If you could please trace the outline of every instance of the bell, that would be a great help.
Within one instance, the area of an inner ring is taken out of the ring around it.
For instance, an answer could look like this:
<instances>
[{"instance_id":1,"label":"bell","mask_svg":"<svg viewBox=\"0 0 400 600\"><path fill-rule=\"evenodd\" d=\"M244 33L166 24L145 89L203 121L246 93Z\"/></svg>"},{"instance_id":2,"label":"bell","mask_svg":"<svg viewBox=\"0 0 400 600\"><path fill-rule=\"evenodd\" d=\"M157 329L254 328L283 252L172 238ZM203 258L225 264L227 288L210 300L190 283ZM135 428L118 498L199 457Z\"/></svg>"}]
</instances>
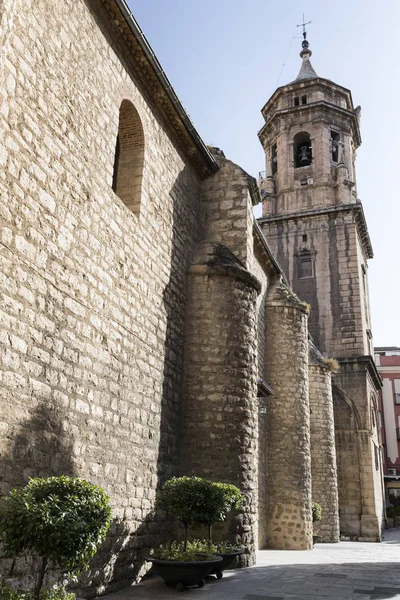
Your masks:
<instances>
[{"instance_id":1,"label":"bell","mask_svg":"<svg viewBox=\"0 0 400 600\"><path fill-rule=\"evenodd\" d=\"M338 142L335 140L333 140L332 143L332 160L335 162L339 161L338 160Z\"/></svg>"},{"instance_id":2,"label":"bell","mask_svg":"<svg viewBox=\"0 0 400 600\"><path fill-rule=\"evenodd\" d=\"M309 151L308 147L306 146L302 146L299 153L300 155L300 166L305 166L310 164Z\"/></svg>"}]
</instances>

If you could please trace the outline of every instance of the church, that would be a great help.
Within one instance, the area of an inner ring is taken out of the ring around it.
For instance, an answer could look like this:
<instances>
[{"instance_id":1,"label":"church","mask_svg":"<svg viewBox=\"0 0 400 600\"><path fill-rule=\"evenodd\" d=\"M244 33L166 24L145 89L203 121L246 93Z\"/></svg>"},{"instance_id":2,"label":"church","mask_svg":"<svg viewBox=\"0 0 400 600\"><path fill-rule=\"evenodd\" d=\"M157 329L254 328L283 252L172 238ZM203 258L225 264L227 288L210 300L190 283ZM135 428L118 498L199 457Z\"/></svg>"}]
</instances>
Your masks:
<instances>
[{"instance_id":1,"label":"church","mask_svg":"<svg viewBox=\"0 0 400 600\"><path fill-rule=\"evenodd\" d=\"M265 123L258 135L265 153L265 172L258 182L220 150L205 145L179 100L125 0L0 0L1 36L0 187L0 313L1 495L27 482L30 477L66 474L84 478L102 486L111 497L114 521L110 535L80 587L86 597L118 589L146 574L148 549L166 539L170 526L154 509L156 491L171 475L197 475L236 484L246 496L243 511L225 524L223 533L246 548L241 567L254 564L257 548L312 550L312 500L322 505L323 519L313 530L324 542L381 540L384 507L381 455L377 424L377 396L382 383L373 359L367 272L373 253L361 202L357 198L355 160L360 138L360 107L354 108L351 91L317 74L310 63L311 51L304 32L297 78L275 91L261 110ZM15 564L20 574L29 572L31 562L26 557ZM261 202L262 218L255 220L252 208ZM9 561L0 558L0 568L5 573Z\"/></svg>"}]
</instances>

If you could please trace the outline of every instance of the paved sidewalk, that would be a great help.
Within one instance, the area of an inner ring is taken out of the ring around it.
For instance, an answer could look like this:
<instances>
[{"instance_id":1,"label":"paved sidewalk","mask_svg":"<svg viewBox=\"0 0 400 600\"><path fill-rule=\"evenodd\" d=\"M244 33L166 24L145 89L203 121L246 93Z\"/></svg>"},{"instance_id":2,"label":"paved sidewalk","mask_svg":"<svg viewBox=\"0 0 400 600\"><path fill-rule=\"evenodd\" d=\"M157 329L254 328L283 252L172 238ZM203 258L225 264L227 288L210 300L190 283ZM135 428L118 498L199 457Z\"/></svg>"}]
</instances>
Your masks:
<instances>
[{"instance_id":1,"label":"paved sidewalk","mask_svg":"<svg viewBox=\"0 0 400 600\"><path fill-rule=\"evenodd\" d=\"M400 599L400 529L385 532L385 540L382 544L351 542L342 542L338 544L317 544L313 551L306 552L294 551L259 551L257 565L250 568L226 572L222 580L209 577L204 588L193 588L180 593L168 587L157 577L116 593L105 596L103 600L169 600L175 598L182 600L333 600Z\"/></svg>"}]
</instances>

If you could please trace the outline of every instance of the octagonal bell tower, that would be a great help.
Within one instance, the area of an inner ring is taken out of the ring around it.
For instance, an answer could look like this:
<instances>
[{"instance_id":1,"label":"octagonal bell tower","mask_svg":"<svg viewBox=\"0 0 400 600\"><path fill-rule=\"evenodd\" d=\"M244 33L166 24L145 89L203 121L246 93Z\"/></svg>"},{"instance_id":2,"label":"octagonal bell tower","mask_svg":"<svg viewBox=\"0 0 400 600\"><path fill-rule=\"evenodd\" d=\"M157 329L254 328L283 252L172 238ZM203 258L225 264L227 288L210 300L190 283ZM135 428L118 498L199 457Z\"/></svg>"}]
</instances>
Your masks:
<instances>
[{"instance_id":1,"label":"octagonal bell tower","mask_svg":"<svg viewBox=\"0 0 400 600\"><path fill-rule=\"evenodd\" d=\"M350 91L326 79L318 77L310 62L311 52L308 41L304 39L301 53L302 63L298 76L292 83L277 89L261 111L266 122L258 135L266 153L266 175L263 187L263 217L271 217L304 210L335 206L342 204L357 203L355 172L355 160L356 150L361 142L359 126L360 108L354 109Z\"/></svg>"},{"instance_id":2,"label":"octagonal bell tower","mask_svg":"<svg viewBox=\"0 0 400 600\"><path fill-rule=\"evenodd\" d=\"M361 202L357 197L355 162L357 148L361 145L360 126L360 107L354 108L351 93L348 89L318 75L311 64L311 51L304 31L301 53L301 68L295 80L277 89L262 109L265 124L258 135L265 151L266 169L261 185L263 212L259 222L267 239L283 268L291 286L298 296L310 304L309 331L314 342L324 356L336 358L341 365L333 386L341 527L342 535L362 539L380 539L383 508L379 443L376 427L376 402L380 381L372 356L373 352L367 276L368 262L373 253Z\"/></svg>"}]
</instances>

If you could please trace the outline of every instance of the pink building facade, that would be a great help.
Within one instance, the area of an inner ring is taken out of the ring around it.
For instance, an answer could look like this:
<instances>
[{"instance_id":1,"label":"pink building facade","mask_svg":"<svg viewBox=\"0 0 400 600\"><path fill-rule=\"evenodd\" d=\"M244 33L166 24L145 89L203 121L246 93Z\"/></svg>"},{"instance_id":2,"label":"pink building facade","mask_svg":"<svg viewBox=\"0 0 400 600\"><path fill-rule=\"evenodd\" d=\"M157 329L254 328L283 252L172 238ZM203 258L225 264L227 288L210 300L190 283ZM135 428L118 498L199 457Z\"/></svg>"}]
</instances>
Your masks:
<instances>
[{"instance_id":1,"label":"pink building facade","mask_svg":"<svg viewBox=\"0 0 400 600\"><path fill-rule=\"evenodd\" d=\"M378 421L378 426L380 430L382 445L382 458L385 486L386 498L389 502L394 496L400 503L400 347L375 347L375 359L378 371L383 381L383 386L379 394Z\"/></svg>"}]
</instances>

